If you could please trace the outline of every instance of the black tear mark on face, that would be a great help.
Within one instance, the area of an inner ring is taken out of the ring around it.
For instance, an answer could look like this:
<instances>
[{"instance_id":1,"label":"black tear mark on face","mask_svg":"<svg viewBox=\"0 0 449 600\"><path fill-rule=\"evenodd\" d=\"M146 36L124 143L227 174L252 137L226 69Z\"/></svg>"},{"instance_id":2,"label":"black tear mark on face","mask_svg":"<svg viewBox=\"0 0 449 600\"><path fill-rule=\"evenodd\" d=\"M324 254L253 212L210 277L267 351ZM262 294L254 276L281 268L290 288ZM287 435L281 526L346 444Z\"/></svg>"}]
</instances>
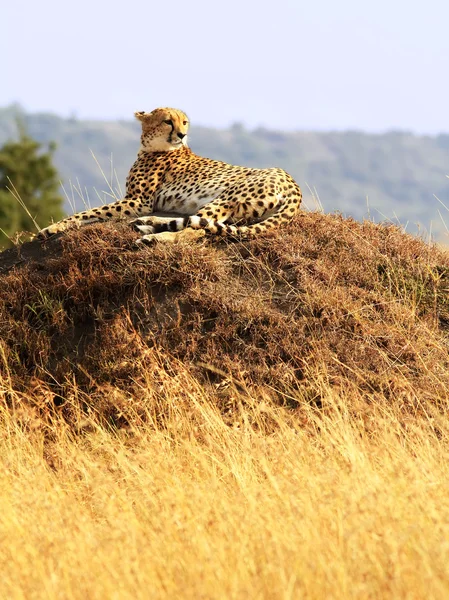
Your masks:
<instances>
[{"instance_id":1,"label":"black tear mark on face","mask_svg":"<svg viewBox=\"0 0 449 600\"><path fill-rule=\"evenodd\" d=\"M163 121L163 122L168 125L171 126L171 130L167 140L170 143L172 143L172 137L174 130L174 125L172 120L171 119L167 119Z\"/></svg>"}]
</instances>

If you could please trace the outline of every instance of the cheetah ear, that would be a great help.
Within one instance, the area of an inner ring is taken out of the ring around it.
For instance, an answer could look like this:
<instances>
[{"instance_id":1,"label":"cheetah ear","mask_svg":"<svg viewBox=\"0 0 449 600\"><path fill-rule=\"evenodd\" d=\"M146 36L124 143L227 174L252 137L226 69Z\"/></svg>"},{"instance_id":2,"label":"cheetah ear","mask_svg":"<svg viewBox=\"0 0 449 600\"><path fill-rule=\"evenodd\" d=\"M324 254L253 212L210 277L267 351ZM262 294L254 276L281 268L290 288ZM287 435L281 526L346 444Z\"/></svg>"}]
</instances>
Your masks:
<instances>
[{"instance_id":1,"label":"cheetah ear","mask_svg":"<svg viewBox=\"0 0 449 600\"><path fill-rule=\"evenodd\" d=\"M147 113L144 111L138 111L134 112L134 115L138 120L143 122L145 120L149 117L151 113Z\"/></svg>"}]
</instances>

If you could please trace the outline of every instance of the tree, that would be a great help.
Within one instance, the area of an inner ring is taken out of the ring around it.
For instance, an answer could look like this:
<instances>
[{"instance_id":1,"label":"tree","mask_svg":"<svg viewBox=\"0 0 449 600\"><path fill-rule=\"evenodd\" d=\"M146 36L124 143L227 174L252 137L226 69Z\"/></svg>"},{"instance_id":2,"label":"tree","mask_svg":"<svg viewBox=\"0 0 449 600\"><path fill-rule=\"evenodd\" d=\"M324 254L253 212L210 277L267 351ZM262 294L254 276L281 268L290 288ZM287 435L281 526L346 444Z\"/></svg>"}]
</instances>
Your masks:
<instances>
[{"instance_id":1,"label":"tree","mask_svg":"<svg viewBox=\"0 0 449 600\"><path fill-rule=\"evenodd\" d=\"M54 143L50 143L47 148L30 137L27 133L22 123L18 122L19 137L17 141L8 141L0 149L0 229L0 246L6 246L12 244L8 238L19 231L36 232L36 227L34 222L43 227L53 220L60 220L64 215L62 207L63 199L59 191L60 186L58 173L53 164L53 157L56 147Z\"/></svg>"}]
</instances>

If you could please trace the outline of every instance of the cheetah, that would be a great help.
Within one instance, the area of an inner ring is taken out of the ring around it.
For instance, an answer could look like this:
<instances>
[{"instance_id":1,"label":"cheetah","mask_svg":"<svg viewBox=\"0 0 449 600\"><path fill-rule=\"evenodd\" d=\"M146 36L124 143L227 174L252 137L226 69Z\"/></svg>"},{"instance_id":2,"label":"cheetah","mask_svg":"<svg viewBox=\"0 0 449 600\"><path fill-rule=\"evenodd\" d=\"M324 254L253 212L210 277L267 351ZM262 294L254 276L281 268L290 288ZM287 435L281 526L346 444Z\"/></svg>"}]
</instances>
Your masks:
<instances>
[{"instance_id":1,"label":"cheetah","mask_svg":"<svg viewBox=\"0 0 449 600\"><path fill-rule=\"evenodd\" d=\"M249 238L286 223L292 219L299 209L302 197L300 188L290 175L279 168L256 169L232 165L196 155L187 145L188 118L184 112L171 108L158 108L150 112L136 112L135 116L142 124L141 143L137 158L127 177L125 197L118 201L78 213L41 230L38 235L44 238L75 226L115 218L128 219L139 232L143 234L138 243L148 244L158 240L174 241L184 234L186 238L203 236L207 233L240 238ZM167 213L177 213L176 218Z\"/></svg>"}]
</instances>

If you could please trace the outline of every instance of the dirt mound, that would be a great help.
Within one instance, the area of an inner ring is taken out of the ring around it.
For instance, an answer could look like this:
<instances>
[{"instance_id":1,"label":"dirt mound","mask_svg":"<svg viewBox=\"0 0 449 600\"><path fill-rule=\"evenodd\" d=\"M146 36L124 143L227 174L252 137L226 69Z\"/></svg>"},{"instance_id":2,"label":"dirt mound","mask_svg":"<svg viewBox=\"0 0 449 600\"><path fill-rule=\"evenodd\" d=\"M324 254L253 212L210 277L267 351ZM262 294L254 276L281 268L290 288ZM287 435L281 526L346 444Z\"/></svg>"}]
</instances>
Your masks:
<instances>
[{"instance_id":1,"label":"dirt mound","mask_svg":"<svg viewBox=\"0 0 449 600\"><path fill-rule=\"evenodd\" d=\"M98 224L44 242L33 242L0 254L0 375L6 399L16 409L25 407L41 414L61 413L69 424L79 423L86 412L119 426L163 412L166 394L187 398L193 386L201 386L226 416L246 394L284 405L290 410L299 410L303 402L323 405L329 387L353 398L353 410L362 411L373 402L395 403L406 413L442 409L449 389L448 331L449 327L449 255L402 232L399 228L349 220L333 215L304 213L284 229L247 242L205 241L195 245L177 244L135 249L136 234L123 224Z\"/></svg>"},{"instance_id":2,"label":"dirt mound","mask_svg":"<svg viewBox=\"0 0 449 600\"><path fill-rule=\"evenodd\" d=\"M43 264L47 259L53 256L58 256L61 252L61 247L59 240L61 236L57 235L52 238L44 245L38 240L21 244L7 249L0 253L0 274L6 273L15 267L23 266L31 263L35 267L39 264Z\"/></svg>"}]
</instances>

